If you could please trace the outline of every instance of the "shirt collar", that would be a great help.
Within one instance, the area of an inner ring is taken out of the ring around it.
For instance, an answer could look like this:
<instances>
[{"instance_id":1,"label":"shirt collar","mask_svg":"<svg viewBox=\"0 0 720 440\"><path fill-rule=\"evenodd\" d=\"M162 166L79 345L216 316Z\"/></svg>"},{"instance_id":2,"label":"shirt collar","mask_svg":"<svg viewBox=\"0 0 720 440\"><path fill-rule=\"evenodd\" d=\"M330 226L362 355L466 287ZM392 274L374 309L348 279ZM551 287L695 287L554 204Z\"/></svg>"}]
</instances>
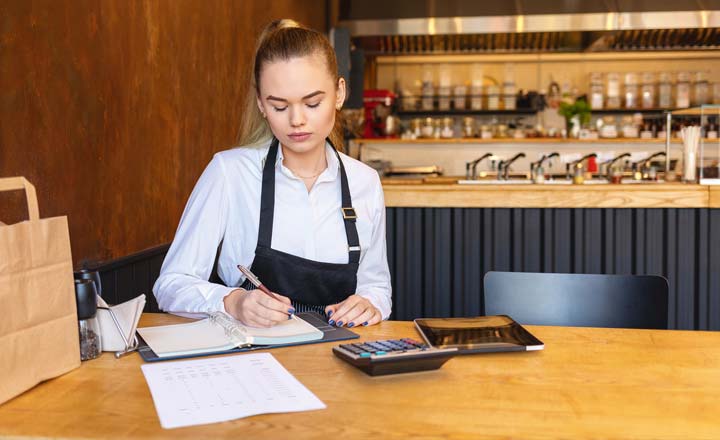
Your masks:
<instances>
[{"instance_id":1,"label":"shirt collar","mask_svg":"<svg viewBox=\"0 0 720 440\"><path fill-rule=\"evenodd\" d=\"M339 169L339 165L338 158L333 148L327 140L325 143L325 151L327 164L327 168L318 177L316 183L327 181L333 181L338 177ZM278 153L275 165L276 169L280 171L289 178L298 179L288 168L283 165L283 160L284 158L282 145L278 145Z\"/></svg>"}]
</instances>

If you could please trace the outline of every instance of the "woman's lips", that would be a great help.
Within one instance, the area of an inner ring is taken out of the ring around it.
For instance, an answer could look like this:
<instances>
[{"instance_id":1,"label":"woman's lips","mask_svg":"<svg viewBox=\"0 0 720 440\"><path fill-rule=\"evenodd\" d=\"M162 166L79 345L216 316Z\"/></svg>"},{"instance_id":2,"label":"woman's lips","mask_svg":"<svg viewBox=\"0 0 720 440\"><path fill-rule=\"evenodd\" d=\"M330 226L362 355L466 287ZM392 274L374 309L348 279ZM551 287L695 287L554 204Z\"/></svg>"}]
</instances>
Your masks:
<instances>
[{"instance_id":1,"label":"woman's lips","mask_svg":"<svg viewBox=\"0 0 720 440\"><path fill-rule=\"evenodd\" d=\"M304 132L301 132L297 133L293 133L288 135L293 141L297 142L301 142L307 140L311 135L311 133Z\"/></svg>"}]
</instances>

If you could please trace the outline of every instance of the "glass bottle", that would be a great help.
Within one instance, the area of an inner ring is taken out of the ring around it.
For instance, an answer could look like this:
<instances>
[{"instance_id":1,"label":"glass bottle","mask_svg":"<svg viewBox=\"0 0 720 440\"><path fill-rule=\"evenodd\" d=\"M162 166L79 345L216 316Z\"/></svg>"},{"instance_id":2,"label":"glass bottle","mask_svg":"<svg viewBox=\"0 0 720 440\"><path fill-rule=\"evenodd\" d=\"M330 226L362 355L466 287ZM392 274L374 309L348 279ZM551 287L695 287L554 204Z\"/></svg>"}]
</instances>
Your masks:
<instances>
[{"instance_id":1,"label":"glass bottle","mask_svg":"<svg viewBox=\"0 0 720 440\"><path fill-rule=\"evenodd\" d=\"M672 106L672 77L670 73L664 72L659 75L658 94L658 107L665 109L670 109Z\"/></svg>"}]
</instances>

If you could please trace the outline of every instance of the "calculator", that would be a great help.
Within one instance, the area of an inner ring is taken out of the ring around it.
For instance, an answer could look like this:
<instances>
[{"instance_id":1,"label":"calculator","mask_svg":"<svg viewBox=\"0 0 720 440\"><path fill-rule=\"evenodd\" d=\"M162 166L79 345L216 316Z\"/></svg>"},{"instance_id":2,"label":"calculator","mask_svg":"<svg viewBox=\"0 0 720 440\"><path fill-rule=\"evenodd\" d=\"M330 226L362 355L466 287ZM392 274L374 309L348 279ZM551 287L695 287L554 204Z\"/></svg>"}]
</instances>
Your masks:
<instances>
[{"instance_id":1,"label":"calculator","mask_svg":"<svg viewBox=\"0 0 720 440\"><path fill-rule=\"evenodd\" d=\"M333 347L333 353L338 357L372 376L431 370L439 369L445 362L458 353L457 348L434 348L409 338L385 340L344 344Z\"/></svg>"}]
</instances>

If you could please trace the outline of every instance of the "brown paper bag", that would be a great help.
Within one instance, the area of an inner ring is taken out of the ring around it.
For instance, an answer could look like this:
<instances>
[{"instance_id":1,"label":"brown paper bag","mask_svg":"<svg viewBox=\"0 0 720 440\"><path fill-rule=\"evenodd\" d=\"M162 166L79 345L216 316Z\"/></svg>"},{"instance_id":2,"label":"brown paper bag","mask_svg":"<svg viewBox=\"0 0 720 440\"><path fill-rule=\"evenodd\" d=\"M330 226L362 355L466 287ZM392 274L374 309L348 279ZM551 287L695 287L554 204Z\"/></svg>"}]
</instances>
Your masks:
<instances>
[{"instance_id":1,"label":"brown paper bag","mask_svg":"<svg viewBox=\"0 0 720 440\"><path fill-rule=\"evenodd\" d=\"M0 192L25 189L30 220L11 225L0 225L0 404L31 388L40 382L58 376L80 366L79 339L72 264L67 217L40 219L35 188L23 177L0 178Z\"/></svg>"}]
</instances>

